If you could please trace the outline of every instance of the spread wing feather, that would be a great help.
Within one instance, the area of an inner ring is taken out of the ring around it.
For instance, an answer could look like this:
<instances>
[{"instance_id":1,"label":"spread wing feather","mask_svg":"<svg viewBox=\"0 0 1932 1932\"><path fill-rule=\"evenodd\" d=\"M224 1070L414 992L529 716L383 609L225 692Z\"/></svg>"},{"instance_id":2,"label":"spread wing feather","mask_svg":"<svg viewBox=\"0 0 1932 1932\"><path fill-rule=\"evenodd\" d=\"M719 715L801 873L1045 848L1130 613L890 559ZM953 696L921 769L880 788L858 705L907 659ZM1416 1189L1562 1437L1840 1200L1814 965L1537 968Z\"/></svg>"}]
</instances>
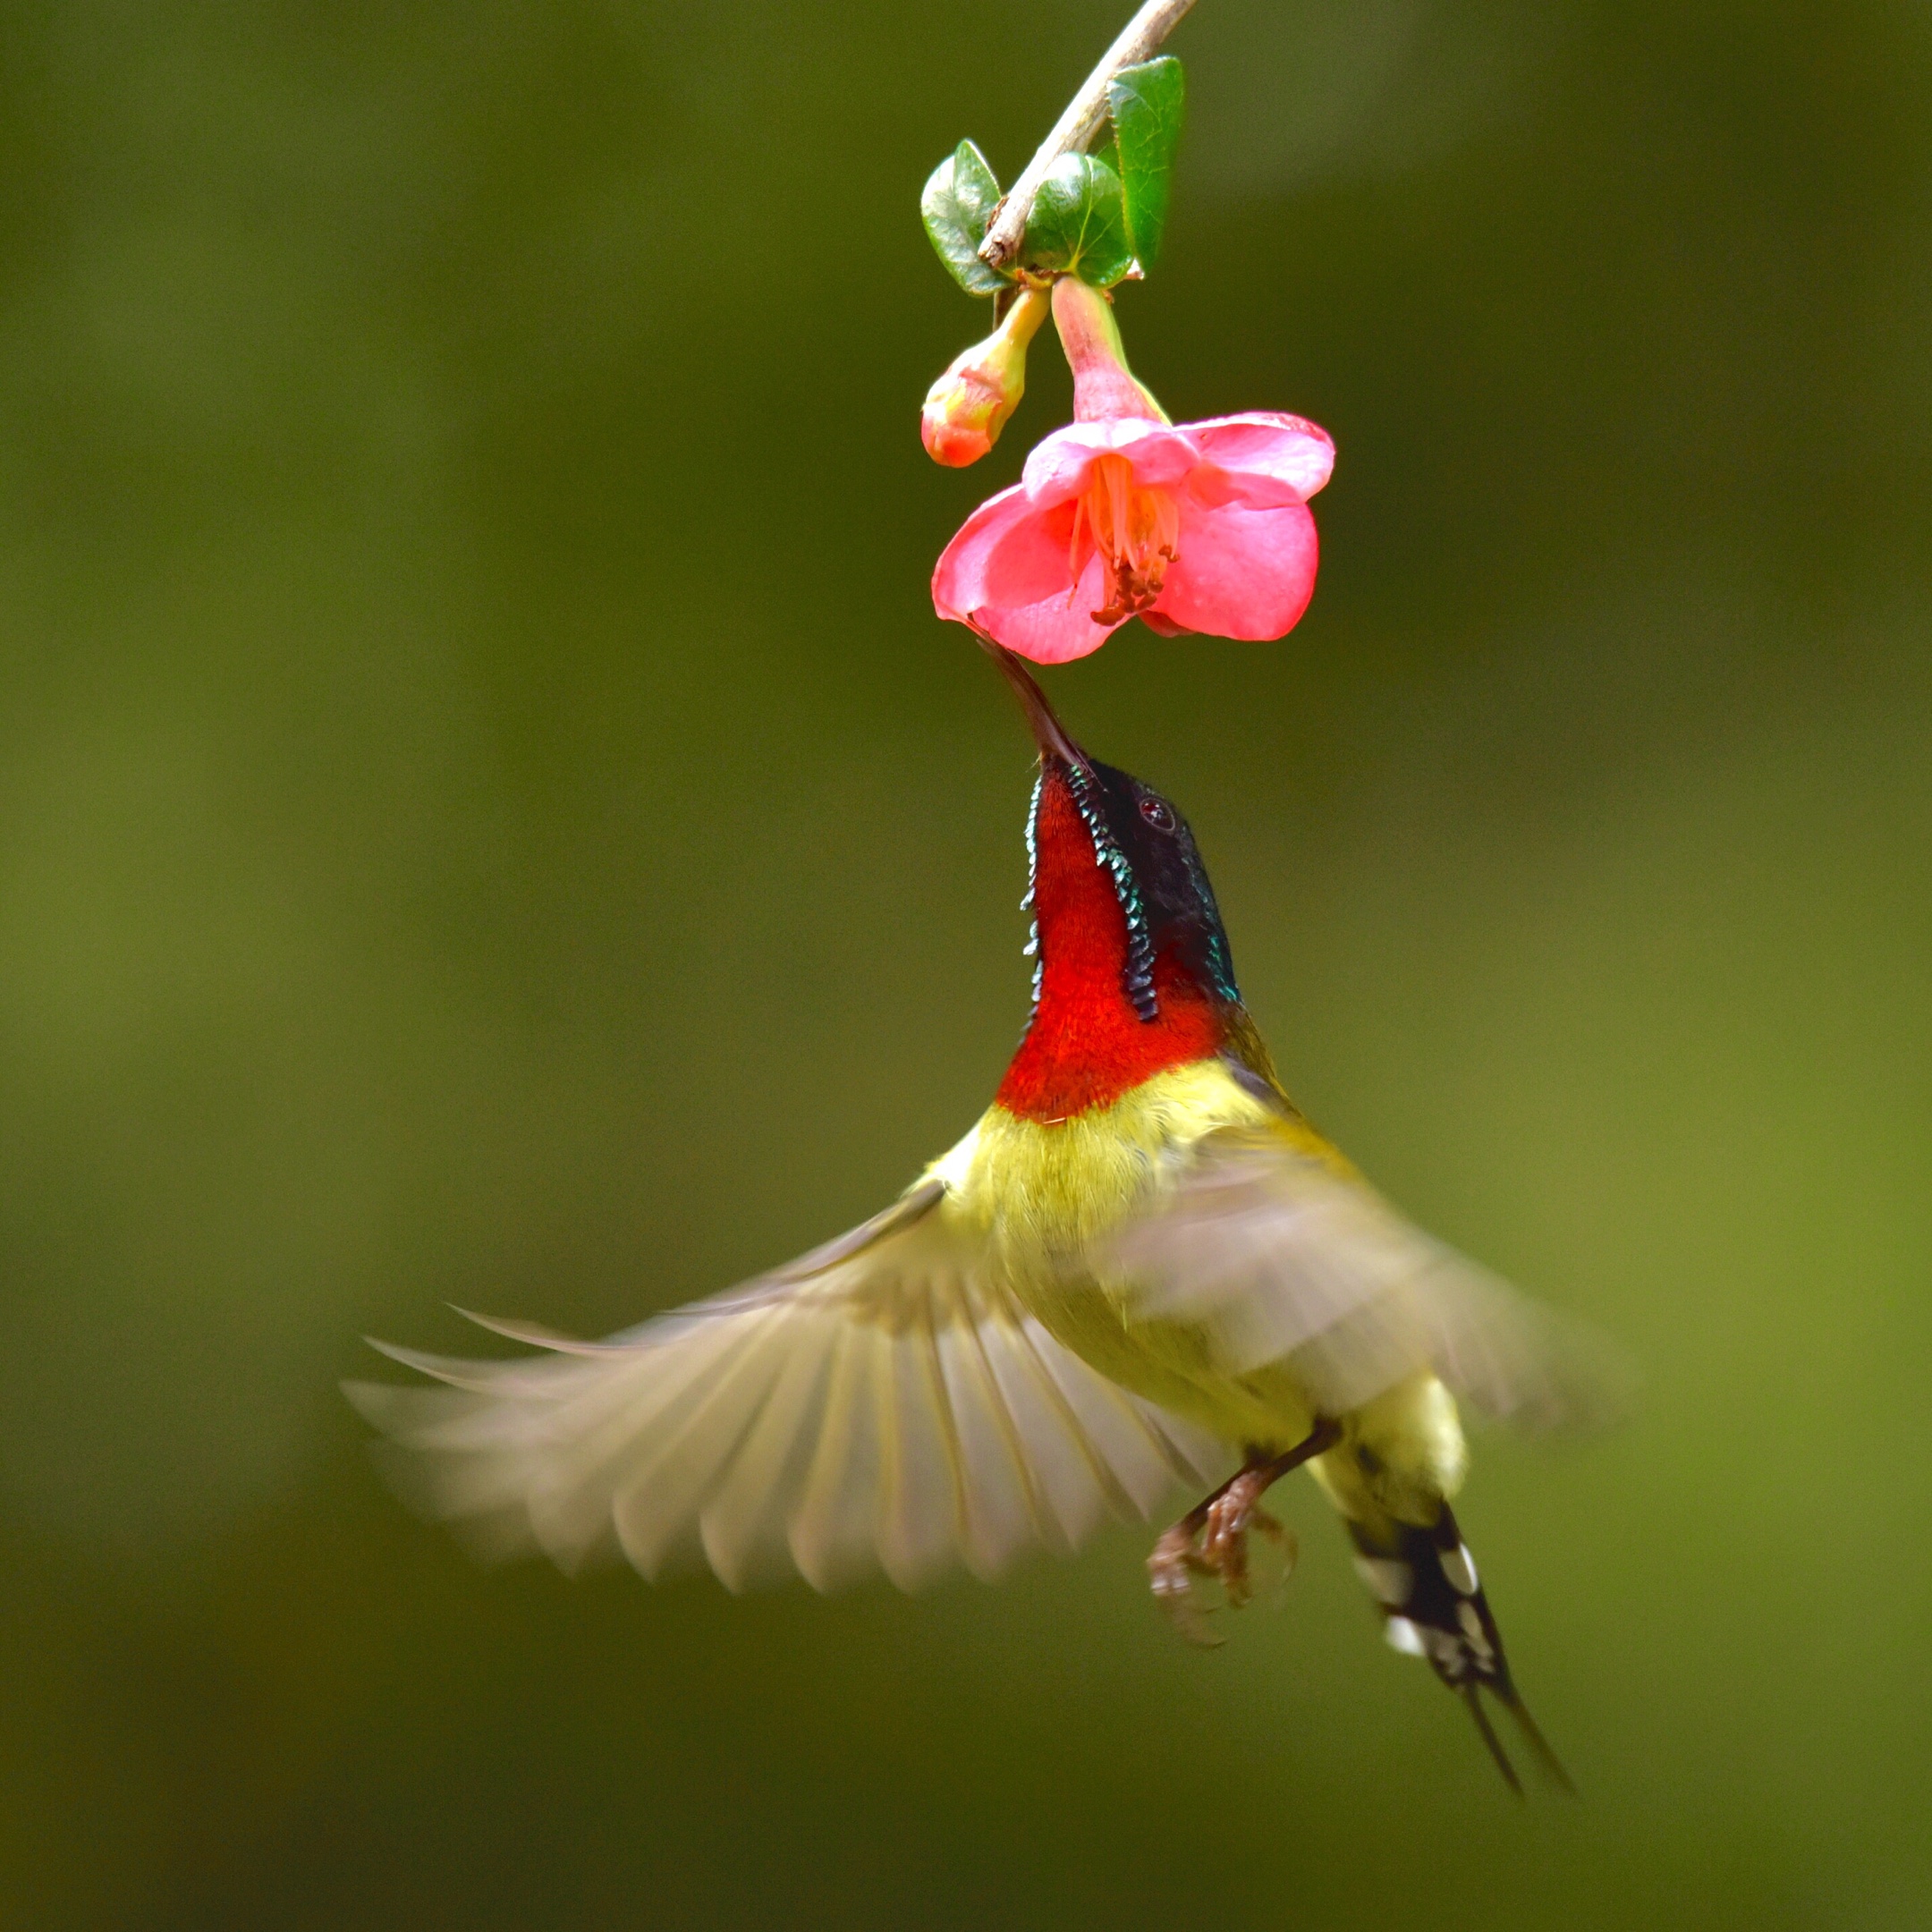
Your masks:
<instances>
[{"instance_id":1,"label":"spread wing feather","mask_svg":"<svg viewBox=\"0 0 1932 1932\"><path fill-rule=\"evenodd\" d=\"M1415 1226L1363 1183L1292 1145L1245 1133L1210 1134L1182 1158L1148 1208L1110 1244L1100 1263L1132 1318L1179 1323L1205 1331L1219 1367L1234 1375L1285 1363L1320 1414L1342 1415L1419 1370L1428 1369L1479 1410L1532 1429L1592 1425L1616 1411L1628 1391L1628 1369L1605 1338L1533 1301Z\"/></svg>"},{"instance_id":2,"label":"spread wing feather","mask_svg":"<svg viewBox=\"0 0 1932 1932\"><path fill-rule=\"evenodd\" d=\"M1106 1516L1146 1516L1175 1479L1206 1483L1224 1458L1216 1444L1095 1374L1021 1309L986 1266L979 1244L937 1211L945 1186L935 1179L861 1228L782 1270L600 1343L580 1343L523 1324L484 1323L544 1352L487 1362L384 1350L444 1385L351 1385L350 1396L389 1439L378 1446L400 1487L428 1513L453 1521L487 1555L540 1548L567 1569L617 1550L648 1577L701 1558L733 1589L796 1571L824 1590L877 1569L908 1589L957 1563L990 1578L1032 1544L1071 1549Z\"/></svg>"}]
</instances>

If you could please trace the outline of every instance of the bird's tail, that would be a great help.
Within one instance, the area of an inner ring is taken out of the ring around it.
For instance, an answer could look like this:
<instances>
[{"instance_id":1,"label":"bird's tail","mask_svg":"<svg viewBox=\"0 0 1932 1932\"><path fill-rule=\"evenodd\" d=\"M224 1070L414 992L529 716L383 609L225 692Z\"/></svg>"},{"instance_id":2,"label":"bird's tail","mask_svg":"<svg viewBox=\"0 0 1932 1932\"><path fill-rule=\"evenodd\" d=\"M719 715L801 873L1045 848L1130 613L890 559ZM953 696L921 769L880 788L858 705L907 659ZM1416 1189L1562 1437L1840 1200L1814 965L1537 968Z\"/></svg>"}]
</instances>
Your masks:
<instances>
[{"instance_id":1,"label":"bird's tail","mask_svg":"<svg viewBox=\"0 0 1932 1932\"><path fill-rule=\"evenodd\" d=\"M1486 1691L1508 1711L1544 1772L1559 1789L1572 1793L1572 1782L1523 1704L1512 1678L1502 1640L1470 1553L1450 1506L1445 1503L1433 1527L1422 1528L1389 1521L1376 1528L1345 1517L1356 1550L1356 1567L1381 1606L1387 1642L1402 1652L1426 1657L1442 1682L1463 1699L1487 1750L1509 1786L1521 1794L1521 1784L1481 1699Z\"/></svg>"}]
</instances>

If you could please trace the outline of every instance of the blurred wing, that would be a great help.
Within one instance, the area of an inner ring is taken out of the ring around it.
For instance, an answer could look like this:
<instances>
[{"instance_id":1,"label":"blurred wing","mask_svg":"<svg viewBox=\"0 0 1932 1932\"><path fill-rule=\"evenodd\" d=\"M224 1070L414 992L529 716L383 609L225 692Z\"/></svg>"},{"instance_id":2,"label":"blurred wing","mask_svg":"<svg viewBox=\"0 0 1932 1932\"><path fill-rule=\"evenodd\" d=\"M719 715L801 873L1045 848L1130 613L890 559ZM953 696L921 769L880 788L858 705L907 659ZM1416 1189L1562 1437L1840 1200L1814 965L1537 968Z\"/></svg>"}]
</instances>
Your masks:
<instances>
[{"instance_id":1,"label":"blurred wing","mask_svg":"<svg viewBox=\"0 0 1932 1932\"><path fill-rule=\"evenodd\" d=\"M877 1568L908 1589L956 1562L990 1577L1032 1543L1071 1549L1106 1515L1146 1515L1175 1479L1207 1481L1216 1445L1097 1376L1021 1312L986 1267L983 1249L939 1209L945 1186L934 1178L862 1227L785 1268L598 1343L575 1342L514 1324L483 1325L550 1352L504 1360L456 1360L385 1349L448 1385L436 1389L352 1384L350 1398L392 1440L383 1446L401 1487L428 1513L462 1524L493 1555L539 1547L568 1569L614 1546L648 1577L700 1555L731 1589L797 1571L823 1590Z\"/></svg>"},{"instance_id":2,"label":"blurred wing","mask_svg":"<svg viewBox=\"0 0 1932 1932\"><path fill-rule=\"evenodd\" d=\"M1419 1370L1428 1369L1474 1407L1530 1429L1598 1423L1620 1407L1629 1372L1606 1340L1528 1299L1411 1224L1372 1191L1299 1149L1247 1136L1211 1135L1195 1147L1169 1189L1119 1236L1100 1261L1132 1317L1203 1327L1220 1367L1237 1375L1285 1362L1319 1413L1342 1414Z\"/></svg>"}]
</instances>

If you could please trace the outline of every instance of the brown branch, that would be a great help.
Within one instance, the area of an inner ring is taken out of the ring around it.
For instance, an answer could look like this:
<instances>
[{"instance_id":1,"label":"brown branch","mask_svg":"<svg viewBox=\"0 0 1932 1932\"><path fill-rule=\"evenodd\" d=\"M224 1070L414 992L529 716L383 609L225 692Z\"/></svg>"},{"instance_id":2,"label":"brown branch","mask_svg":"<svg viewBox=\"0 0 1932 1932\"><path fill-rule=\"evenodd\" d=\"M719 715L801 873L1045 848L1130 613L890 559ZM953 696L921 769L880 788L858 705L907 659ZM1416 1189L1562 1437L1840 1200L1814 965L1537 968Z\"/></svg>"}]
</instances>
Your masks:
<instances>
[{"instance_id":1,"label":"brown branch","mask_svg":"<svg viewBox=\"0 0 1932 1932\"><path fill-rule=\"evenodd\" d=\"M1194 4L1194 0L1146 0L1071 101L1021 177L1001 204L978 253L994 269L1005 270L1018 252L1034 201L1046 175L1064 155L1086 151L1107 117L1109 83L1121 70L1148 59Z\"/></svg>"}]
</instances>

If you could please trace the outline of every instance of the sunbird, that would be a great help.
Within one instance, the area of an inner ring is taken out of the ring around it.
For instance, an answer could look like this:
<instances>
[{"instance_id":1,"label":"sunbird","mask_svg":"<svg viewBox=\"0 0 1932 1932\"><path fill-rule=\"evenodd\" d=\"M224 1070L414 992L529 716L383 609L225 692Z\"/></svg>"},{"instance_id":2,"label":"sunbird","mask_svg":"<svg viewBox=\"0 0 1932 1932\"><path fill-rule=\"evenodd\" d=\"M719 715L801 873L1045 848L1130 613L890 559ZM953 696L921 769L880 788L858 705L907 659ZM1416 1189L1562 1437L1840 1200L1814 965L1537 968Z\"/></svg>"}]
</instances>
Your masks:
<instances>
[{"instance_id":1,"label":"sunbird","mask_svg":"<svg viewBox=\"0 0 1932 1932\"><path fill-rule=\"evenodd\" d=\"M1148 1565L1154 1596L1197 1640L1207 1632L1196 1585L1212 1579L1231 1607L1250 1597L1249 1531L1287 1537L1259 1504L1276 1479L1305 1464L1341 1516L1393 1647L1423 1657L1465 1704L1504 1779L1521 1789L1482 1698L1507 1708L1550 1777L1569 1783L1518 1695L1495 1617L1450 1504L1468 1469L1458 1402L1535 1428L1600 1407L1604 1372L1589 1339L1409 1223L1291 1102L1237 988L1227 937L1193 834L1170 800L1077 745L1018 658L987 641L1029 718L1040 763L1027 825L1036 964L1030 1021L989 1108L884 1212L785 1267L598 1342L477 1316L482 1325L542 1354L463 1360L375 1344L446 1386L348 1385L411 1497L497 1555L539 1547L567 1570L614 1547L648 1577L701 1558L731 1589L796 1572L824 1590L877 1569L909 1590L955 1563L990 1579L1031 1544L1071 1550L1106 1517L1148 1518L1176 1479L1208 1492L1156 1541Z\"/></svg>"}]
</instances>

